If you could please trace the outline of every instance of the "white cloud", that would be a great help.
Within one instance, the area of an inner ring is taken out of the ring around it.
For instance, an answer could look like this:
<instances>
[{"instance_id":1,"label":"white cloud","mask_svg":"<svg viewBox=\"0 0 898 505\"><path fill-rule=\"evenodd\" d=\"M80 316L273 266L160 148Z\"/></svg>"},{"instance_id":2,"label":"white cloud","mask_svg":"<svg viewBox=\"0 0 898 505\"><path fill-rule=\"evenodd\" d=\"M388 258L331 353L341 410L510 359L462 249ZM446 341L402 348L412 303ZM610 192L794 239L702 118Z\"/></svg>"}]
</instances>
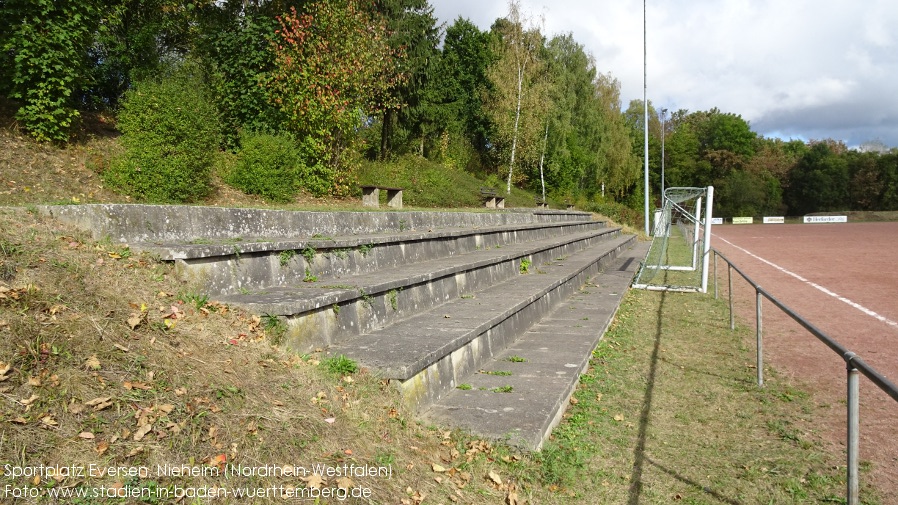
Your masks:
<instances>
[{"instance_id":1,"label":"white cloud","mask_svg":"<svg viewBox=\"0 0 898 505\"><path fill-rule=\"evenodd\" d=\"M898 24L898 4L892 0L869 0L862 2L843 0L674 0L665 2L647 1L646 26L648 49L648 97L654 104L672 109L705 110L715 107L747 118L758 133L806 138L834 137L853 145L876 138L891 146L898 146L898 103L892 91L898 81L895 28ZM599 71L609 72L622 83L622 101L643 98L643 2L636 0L554 0L522 0L524 11L544 16L546 35L572 32L576 40L595 56ZM430 0L439 19L450 23L461 14L485 30L507 11L507 3L500 0Z\"/></svg>"}]
</instances>

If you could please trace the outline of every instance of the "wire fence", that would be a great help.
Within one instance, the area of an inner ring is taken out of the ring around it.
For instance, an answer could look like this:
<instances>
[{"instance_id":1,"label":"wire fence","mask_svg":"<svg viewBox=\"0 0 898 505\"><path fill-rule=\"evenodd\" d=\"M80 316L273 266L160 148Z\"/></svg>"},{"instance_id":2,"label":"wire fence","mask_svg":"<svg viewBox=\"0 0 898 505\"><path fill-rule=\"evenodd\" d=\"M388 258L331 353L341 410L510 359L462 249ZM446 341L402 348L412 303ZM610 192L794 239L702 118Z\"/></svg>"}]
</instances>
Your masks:
<instances>
[{"instance_id":1,"label":"wire fence","mask_svg":"<svg viewBox=\"0 0 898 505\"><path fill-rule=\"evenodd\" d=\"M857 355L823 332L761 287L720 252L712 248L714 255L713 270L715 299L719 299L718 280L718 257L727 264L727 274L729 302L730 329L735 330L734 298L733 291L733 270L754 288L756 295L756 329L757 381L759 388L764 386L763 363L763 335L762 302L765 298L835 352L845 361L847 377L847 439L846 448L847 476L846 505L859 505L859 375L863 375L898 403L898 387Z\"/></svg>"}]
</instances>

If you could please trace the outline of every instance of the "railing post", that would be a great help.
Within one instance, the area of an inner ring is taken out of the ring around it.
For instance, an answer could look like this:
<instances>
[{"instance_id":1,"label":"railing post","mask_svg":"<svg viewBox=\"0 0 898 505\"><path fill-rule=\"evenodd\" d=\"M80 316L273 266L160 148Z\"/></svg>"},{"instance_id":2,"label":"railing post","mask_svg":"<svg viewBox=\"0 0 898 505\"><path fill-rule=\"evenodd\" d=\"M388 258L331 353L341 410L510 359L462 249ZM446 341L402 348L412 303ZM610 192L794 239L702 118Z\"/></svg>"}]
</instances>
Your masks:
<instances>
[{"instance_id":1,"label":"railing post","mask_svg":"<svg viewBox=\"0 0 898 505\"><path fill-rule=\"evenodd\" d=\"M733 290L732 269L732 265L727 261L728 269L728 283L729 303L730 325L730 329L733 330L735 329L735 322L733 304Z\"/></svg>"},{"instance_id":2,"label":"railing post","mask_svg":"<svg viewBox=\"0 0 898 505\"><path fill-rule=\"evenodd\" d=\"M852 360L856 355L851 352L846 354L847 362L847 498L847 505L859 505L859 476L858 472L859 460L859 371L852 365Z\"/></svg>"},{"instance_id":3,"label":"railing post","mask_svg":"<svg viewBox=\"0 0 898 505\"><path fill-rule=\"evenodd\" d=\"M714 296L715 300L719 299L718 284L718 271L717 266L718 256L715 250L714 255L714 264L713 268L714 274L714 291L715 295Z\"/></svg>"},{"instance_id":4,"label":"railing post","mask_svg":"<svg viewBox=\"0 0 898 505\"><path fill-rule=\"evenodd\" d=\"M764 380L763 377L763 350L762 327L762 296L760 287L756 287L756 323L757 333L756 337L757 343L757 382L759 387L763 387Z\"/></svg>"}]
</instances>

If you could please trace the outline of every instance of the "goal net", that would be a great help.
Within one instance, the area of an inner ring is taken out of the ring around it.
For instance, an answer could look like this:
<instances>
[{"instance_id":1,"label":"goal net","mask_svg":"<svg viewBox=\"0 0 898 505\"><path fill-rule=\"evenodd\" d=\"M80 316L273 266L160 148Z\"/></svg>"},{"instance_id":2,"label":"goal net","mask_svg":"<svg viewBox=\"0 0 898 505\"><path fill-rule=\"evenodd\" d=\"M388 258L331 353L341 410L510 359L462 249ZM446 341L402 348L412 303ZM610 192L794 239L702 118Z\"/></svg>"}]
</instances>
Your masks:
<instances>
[{"instance_id":1,"label":"goal net","mask_svg":"<svg viewBox=\"0 0 898 505\"><path fill-rule=\"evenodd\" d=\"M668 188L664 191L662 207L655 211L651 246L637 276L633 286L640 289L698 292L707 292L708 269L710 254L711 222L713 198L713 186L703 188L678 187Z\"/></svg>"}]
</instances>

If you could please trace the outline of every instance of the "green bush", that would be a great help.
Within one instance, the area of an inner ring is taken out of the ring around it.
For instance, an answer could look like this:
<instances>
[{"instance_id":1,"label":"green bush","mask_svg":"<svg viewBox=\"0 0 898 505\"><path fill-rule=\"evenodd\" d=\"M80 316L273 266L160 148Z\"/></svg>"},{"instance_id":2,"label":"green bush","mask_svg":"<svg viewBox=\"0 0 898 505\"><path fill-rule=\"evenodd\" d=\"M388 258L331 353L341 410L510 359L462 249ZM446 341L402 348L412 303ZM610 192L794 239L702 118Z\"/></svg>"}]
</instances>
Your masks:
<instances>
[{"instance_id":1,"label":"green bush","mask_svg":"<svg viewBox=\"0 0 898 505\"><path fill-rule=\"evenodd\" d=\"M271 202L288 202L295 196L299 189L303 189L315 196L325 196L335 192L335 172L316 159L314 140L308 137L302 142L297 143L289 133L270 134L266 133L244 133L241 137L241 149L234 167L226 177L227 183L247 193L259 195Z\"/></svg>"},{"instance_id":2,"label":"green bush","mask_svg":"<svg viewBox=\"0 0 898 505\"><path fill-rule=\"evenodd\" d=\"M590 202L582 206L584 210L597 213L603 215L620 224L626 224L636 228L641 228L644 223L644 219L643 214L639 211L621 203L608 201Z\"/></svg>"},{"instance_id":3,"label":"green bush","mask_svg":"<svg viewBox=\"0 0 898 505\"><path fill-rule=\"evenodd\" d=\"M244 133L241 137L241 149L235 166L227 177L227 182L246 193L259 195L271 202L286 202L291 200L296 193L298 183L301 177L299 152L295 142L289 135L274 135L263 133Z\"/></svg>"},{"instance_id":4,"label":"green bush","mask_svg":"<svg viewBox=\"0 0 898 505\"><path fill-rule=\"evenodd\" d=\"M211 168L220 144L220 128L216 110L205 94L200 74L195 65L184 63L157 80L146 80L135 83L134 89L127 93L118 117L118 127L122 134L123 154L113 160L103 177L108 184L140 200L157 203L192 202L208 194L210 187Z\"/></svg>"},{"instance_id":5,"label":"green bush","mask_svg":"<svg viewBox=\"0 0 898 505\"><path fill-rule=\"evenodd\" d=\"M37 141L67 142L80 118L80 113L75 107L78 101L75 92L84 82L86 70L84 54L90 46L103 14L101 3L94 1L62 2L51 0L33 0L26 2L0 1L0 17L5 23L0 38L0 92L6 93L20 105L15 117Z\"/></svg>"}]
</instances>

